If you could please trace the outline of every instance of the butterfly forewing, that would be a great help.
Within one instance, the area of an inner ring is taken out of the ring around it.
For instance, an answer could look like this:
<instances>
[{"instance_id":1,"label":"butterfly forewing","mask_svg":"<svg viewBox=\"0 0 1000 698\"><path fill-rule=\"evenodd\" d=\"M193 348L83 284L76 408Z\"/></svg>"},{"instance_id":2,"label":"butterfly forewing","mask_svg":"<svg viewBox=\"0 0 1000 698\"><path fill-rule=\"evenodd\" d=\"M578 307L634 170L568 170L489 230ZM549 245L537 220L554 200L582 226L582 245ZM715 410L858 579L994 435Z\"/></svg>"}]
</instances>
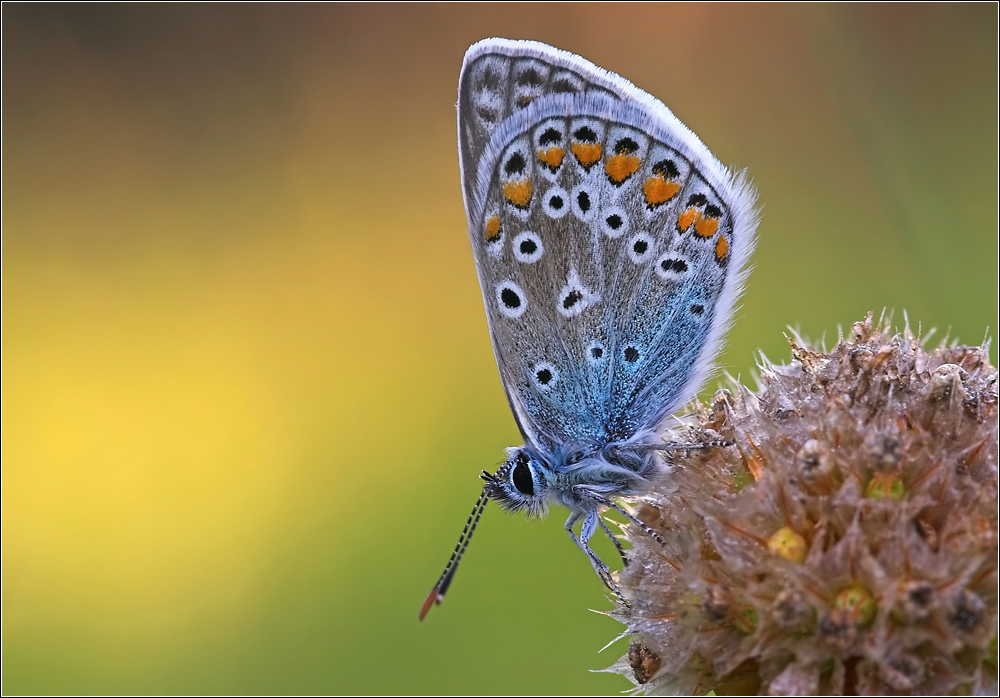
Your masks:
<instances>
[{"instance_id":1,"label":"butterfly forewing","mask_svg":"<svg viewBox=\"0 0 1000 698\"><path fill-rule=\"evenodd\" d=\"M599 93L614 99L613 82L603 70L589 64L581 65L581 59L533 42L494 39L481 42L467 51L459 86L459 142L464 191L467 208L480 192L476 180L476 170L481 156L493 133L512 114L528 106L540 97L552 94L570 94Z\"/></svg>"},{"instance_id":2,"label":"butterfly forewing","mask_svg":"<svg viewBox=\"0 0 1000 698\"><path fill-rule=\"evenodd\" d=\"M661 104L630 84L568 54L522 42L495 41L465 65L460 87L459 124L463 178L470 232L501 377L525 438L551 452L571 446L626 440L642 429L651 429L693 395L705 377L740 288L742 270L753 243L752 197Z\"/></svg>"}]
</instances>

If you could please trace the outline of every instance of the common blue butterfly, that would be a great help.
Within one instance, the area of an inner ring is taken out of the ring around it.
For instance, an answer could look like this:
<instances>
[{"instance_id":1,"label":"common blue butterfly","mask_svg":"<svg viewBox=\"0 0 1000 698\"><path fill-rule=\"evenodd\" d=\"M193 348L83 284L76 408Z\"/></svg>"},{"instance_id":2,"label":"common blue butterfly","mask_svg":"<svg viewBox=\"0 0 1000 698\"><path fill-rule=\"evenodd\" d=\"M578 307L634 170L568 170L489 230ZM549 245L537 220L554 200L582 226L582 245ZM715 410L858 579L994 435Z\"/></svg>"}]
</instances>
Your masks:
<instances>
[{"instance_id":1,"label":"common blue butterfly","mask_svg":"<svg viewBox=\"0 0 1000 698\"><path fill-rule=\"evenodd\" d=\"M756 226L755 195L743 173L733 176L661 102L624 79L574 55L537 42L493 39L476 42L466 53L459 81L458 132L461 177L469 232L499 372L525 445L506 449L508 459L493 475L483 470L485 485L443 574L420 610L421 620L434 602L441 602L489 498L504 509L542 516L551 502L568 507L567 533L587 556L601 580L621 598L608 567L587 544L599 527L626 556L600 515L613 508L659 541L658 536L613 499L641 495L669 469L665 451L720 444L668 444L660 437L671 414L695 395L710 371L744 284Z\"/></svg>"}]
</instances>

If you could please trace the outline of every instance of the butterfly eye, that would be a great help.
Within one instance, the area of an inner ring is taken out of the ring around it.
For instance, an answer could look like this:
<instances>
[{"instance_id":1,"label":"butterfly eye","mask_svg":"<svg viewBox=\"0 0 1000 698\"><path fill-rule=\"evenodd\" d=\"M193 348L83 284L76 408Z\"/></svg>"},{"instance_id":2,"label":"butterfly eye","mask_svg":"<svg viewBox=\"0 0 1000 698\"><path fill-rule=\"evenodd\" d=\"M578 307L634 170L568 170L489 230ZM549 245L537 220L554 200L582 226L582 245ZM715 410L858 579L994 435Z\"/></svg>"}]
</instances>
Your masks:
<instances>
[{"instance_id":1,"label":"butterfly eye","mask_svg":"<svg viewBox=\"0 0 1000 698\"><path fill-rule=\"evenodd\" d=\"M530 496L534 494L534 484L530 468L525 461L518 457L518 461L512 472L512 482L514 486L521 494Z\"/></svg>"}]
</instances>

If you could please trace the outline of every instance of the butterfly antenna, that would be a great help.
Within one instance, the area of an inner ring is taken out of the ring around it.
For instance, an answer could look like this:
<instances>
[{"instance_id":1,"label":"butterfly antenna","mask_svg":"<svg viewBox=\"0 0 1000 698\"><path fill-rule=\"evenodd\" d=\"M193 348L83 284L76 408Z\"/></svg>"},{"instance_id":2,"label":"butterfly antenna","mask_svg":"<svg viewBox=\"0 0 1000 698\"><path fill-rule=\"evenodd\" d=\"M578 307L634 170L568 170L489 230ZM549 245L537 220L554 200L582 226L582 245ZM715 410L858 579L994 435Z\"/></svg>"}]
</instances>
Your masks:
<instances>
[{"instance_id":1,"label":"butterfly antenna","mask_svg":"<svg viewBox=\"0 0 1000 698\"><path fill-rule=\"evenodd\" d=\"M723 440L713 440L697 443L673 443L651 444L628 444L614 447L619 450L627 450L639 452L658 451L691 450L707 449L711 448L732 446L735 442Z\"/></svg>"},{"instance_id":2,"label":"butterfly antenna","mask_svg":"<svg viewBox=\"0 0 1000 698\"><path fill-rule=\"evenodd\" d=\"M480 518L489 499L485 489L480 495L466 522L457 544L440 578L422 605L419 615L419 620L423 620L432 606L441 603L475 530ZM484 479L492 480L493 476L484 471Z\"/></svg>"}]
</instances>

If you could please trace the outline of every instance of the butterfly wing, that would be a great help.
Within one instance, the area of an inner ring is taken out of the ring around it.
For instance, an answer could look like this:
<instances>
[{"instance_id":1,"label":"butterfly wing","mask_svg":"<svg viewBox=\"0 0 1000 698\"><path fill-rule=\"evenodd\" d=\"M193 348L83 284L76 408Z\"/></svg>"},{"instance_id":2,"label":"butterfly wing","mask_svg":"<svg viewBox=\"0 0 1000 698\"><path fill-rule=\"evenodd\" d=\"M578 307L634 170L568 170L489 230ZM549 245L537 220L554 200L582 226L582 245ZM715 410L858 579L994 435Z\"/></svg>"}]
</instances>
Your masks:
<instances>
[{"instance_id":1,"label":"butterfly wing","mask_svg":"<svg viewBox=\"0 0 1000 698\"><path fill-rule=\"evenodd\" d=\"M459 146L468 224L499 371L524 438L547 450L625 439L654 427L693 395L707 374L742 287L756 223L752 192L742 179L735 179L658 100L625 81L574 55L537 43L489 39L472 46L466 56L459 87Z\"/></svg>"}]
</instances>

